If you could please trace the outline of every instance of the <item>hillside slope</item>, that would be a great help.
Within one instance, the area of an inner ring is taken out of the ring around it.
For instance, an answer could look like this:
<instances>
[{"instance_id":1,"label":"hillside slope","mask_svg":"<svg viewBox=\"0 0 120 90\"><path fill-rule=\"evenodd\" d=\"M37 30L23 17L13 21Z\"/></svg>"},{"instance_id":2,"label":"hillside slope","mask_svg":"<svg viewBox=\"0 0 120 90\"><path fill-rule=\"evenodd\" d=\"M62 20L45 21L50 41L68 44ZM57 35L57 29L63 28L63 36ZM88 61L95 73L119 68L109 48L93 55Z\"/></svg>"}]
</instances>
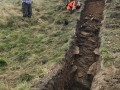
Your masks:
<instances>
[{"instance_id":1,"label":"hillside slope","mask_svg":"<svg viewBox=\"0 0 120 90\"><path fill-rule=\"evenodd\" d=\"M1 11L0 18L0 90L29 90L31 84L40 79L44 77L44 75L48 74L48 73L53 66L64 58L64 54L68 47L71 35L71 33L75 27L76 21L79 17L79 11L78 11L74 14L70 14L67 10L66 12L65 6L62 0L50 0L52 1L46 0L34 0L33 3L33 15L31 19L26 18L22 18L21 7L21 1L19 0L14 1L12 0L1 0L0 3L0 13ZM68 25L64 25L66 20L68 21Z\"/></svg>"}]
</instances>

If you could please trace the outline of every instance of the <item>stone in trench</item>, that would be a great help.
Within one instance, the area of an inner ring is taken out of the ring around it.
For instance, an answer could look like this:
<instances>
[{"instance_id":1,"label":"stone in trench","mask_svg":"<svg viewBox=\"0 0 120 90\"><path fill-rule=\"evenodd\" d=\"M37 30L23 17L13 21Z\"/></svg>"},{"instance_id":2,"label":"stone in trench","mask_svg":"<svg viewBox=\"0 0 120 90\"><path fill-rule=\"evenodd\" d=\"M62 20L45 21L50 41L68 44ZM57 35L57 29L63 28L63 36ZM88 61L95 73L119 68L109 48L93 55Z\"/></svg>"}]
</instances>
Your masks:
<instances>
[{"instance_id":1,"label":"stone in trench","mask_svg":"<svg viewBox=\"0 0 120 90\"><path fill-rule=\"evenodd\" d=\"M93 15L89 15L90 18L94 16Z\"/></svg>"},{"instance_id":2,"label":"stone in trench","mask_svg":"<svg viewBox=\"0 0 120 90\"><path fill-rule=\"evenodd\" d=\"M91 34L83 31L80 33L85 36L89 36Z\"/></svg>"},{"instance_id":3,"label":"stone in trench","mask_svg":"<svg viewBox=\"0 0 120 90\"><path fill-rule=\"evenodd\" d=\"M100 55L100 53L99 48L97 48L93 51L95 55Z\"/></svg>"},{"instance_id":4,"label":"stone in trench","mask_svg":"<svg viewBox=\"0 0 120 90\"><path fill-rule=\"evenodd\" d=\"M81 78L83 76L81 72L78 73L78 78Z\"/></svg>"},{"instance_id":5,"label":"stone in trench","mask_svg":"<svg viewBox=\"0 0 120 90\"><path fill-rule=\"evenodd\" d=\"M92 16L91 21L99 22L99 19L98 19L94 17L93 18Z\"/></svg>"},{"instance_id":6,"label":"stone in trench","mask_svg":"<svg viewBox=\"0 0 120 90\"><path fill-rule=\"evenodd\" d=\"M97 62L94 63L90 66L88 71L87 74L90 74L94 76L97 70Z\"/></svg>"},{"instance_id":7,"label":"stone in trench","mask_svg":"<svg viewBox=\"0 0 120 90\"><path fill-rule=\"evenodd\" d=\"M83 29L87 27L86 24L84 24L79 27L82 29Z\"/></svg>"},{"instance_id":8,"label":"stone in trench","mask_svg":"<svg viewBox=\"0 0 120 90\"><path fill-rule=\"evenodd\" d=\"M79 48L80 47L76 46L75 47L73 54L79 54L80 53Z\"/></svg>"},{"instance_id":9,"label":"stone in trench","mask_svg":"<svg viewBox=\"0 0 120 90\"><path fill-rule=\"evenodd\" d=\"M96 41L91 38L88 39L88 40L94 43L96 43L94 42Z\"/></svg>"},{"instance_id":10,"label":"stone in trench","mask_svg":"<svg viewBox=\"0 0 120 90\"><path fill-rule=\"evenodd\" d=\"M90 18L89 17L85 17L85 20L89 20Z\"/></svg>"},{"instance_id":11,"label":"stone in trench","mask_svg":"<svg viewBox=\"0 0 120 90\"><path fill-rule=\"evenodd\" d=\"M71 73L73 73L78 69L76 65L72 67Z\"/></svg>"}]
</instances>

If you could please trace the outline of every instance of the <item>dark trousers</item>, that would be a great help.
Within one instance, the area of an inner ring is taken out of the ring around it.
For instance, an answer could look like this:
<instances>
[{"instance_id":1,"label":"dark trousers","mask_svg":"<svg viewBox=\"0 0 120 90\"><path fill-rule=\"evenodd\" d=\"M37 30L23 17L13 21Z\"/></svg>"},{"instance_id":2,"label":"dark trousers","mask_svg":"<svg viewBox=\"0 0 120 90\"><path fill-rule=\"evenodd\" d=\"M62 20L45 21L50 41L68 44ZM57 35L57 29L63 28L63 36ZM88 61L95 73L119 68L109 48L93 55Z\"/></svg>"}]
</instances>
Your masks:
<instances>
[{"instance_id":1,"label":"dark trousers","mask_svg":"<svg viewBox=\"0 0 120 90\"><path fill-rule=\"evenodd\" d=\"M23 17L31 17L32 15L32 8L31 4L26 4L28 3L23 2L22 5Z\"/></svg>"}]
</instances>

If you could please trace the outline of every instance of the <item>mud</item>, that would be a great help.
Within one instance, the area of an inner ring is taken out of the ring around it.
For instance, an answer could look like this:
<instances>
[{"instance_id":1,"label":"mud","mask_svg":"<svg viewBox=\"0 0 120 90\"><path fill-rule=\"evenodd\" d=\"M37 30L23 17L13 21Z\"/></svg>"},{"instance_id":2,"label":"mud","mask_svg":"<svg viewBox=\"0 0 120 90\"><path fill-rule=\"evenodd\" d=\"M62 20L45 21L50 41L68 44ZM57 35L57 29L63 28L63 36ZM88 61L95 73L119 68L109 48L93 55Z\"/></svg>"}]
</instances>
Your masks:
<instances>
[{"instance_id":1,"label":"mud","mask_svg":"<svg viewBox=\"0 0 120 90\"><path fill-rule=\"evenodd\" d=\"M64 62L65 61L64 65L63 65L61 70L58 71L56 75L55 74L50 81L45 84L43 88L39 85L40 90L90 90L92 81L94 76L96 73L97 66L99 61L99 55L100 39L99 35L101 24L102 26L101 22L103 18L103 13L105 0L88 0L85 2L85 6L82 12L80 17L80 21L78 21L76 27L76 31L73 37L73 41L71 42L70 47L65 56Z\"/></svg>"}]
</instances>

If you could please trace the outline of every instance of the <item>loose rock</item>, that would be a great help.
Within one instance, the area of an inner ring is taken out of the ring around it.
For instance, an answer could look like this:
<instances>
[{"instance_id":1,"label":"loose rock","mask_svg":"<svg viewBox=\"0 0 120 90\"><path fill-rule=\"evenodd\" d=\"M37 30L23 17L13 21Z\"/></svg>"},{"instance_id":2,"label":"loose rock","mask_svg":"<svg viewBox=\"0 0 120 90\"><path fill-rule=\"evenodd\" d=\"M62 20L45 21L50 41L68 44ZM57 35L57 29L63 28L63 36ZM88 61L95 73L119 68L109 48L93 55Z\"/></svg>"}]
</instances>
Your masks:
<instances>
[{"instance_id":1,"label":"loose rock","mask_svg":"<svg viewBox=\"0 0 120 90\"><path fill-rule=\"evenodd\" d=\"M94 51L95 56L96 55L100 55L99 49L97 47Z\"/></svg>"}]
</instances>

